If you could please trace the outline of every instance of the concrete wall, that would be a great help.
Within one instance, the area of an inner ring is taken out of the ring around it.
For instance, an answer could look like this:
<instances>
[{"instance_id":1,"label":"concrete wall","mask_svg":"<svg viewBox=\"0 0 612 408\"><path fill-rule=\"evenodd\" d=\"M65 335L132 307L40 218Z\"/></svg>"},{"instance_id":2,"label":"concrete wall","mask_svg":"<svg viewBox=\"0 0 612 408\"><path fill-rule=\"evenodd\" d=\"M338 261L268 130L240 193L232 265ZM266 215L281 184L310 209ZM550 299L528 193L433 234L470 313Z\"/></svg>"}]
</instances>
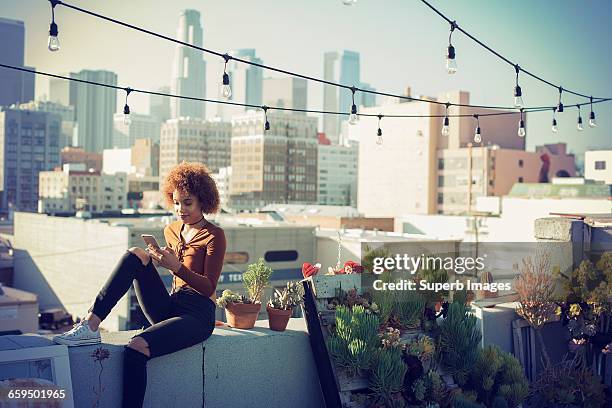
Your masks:
<instances>
[{"instance_id":1,"label":"concrete wall","mask_svg":"<svg viewBox=\"0 0 612 408\"><path fill-rule=\"evenodd\" d=\"M15 249L14 266L14 287L38 294L40 309L62 307L75 316L83 316L119 259L129 247L128 227L112 227L106 224L75 218L51 217L43 214L21 213L17 212L15 216L13 245ZM123 330L128 310L127 296L124 296L103 323L103 327L109 330Z\"/></svg>"},{"instance_id":2,"label":"concrete wall","mask_svg":"<svg viewBox=\"0 0 612 408\"><path fill-rule=\"evenodd\" d=\"M255 328L251 330L216 328L211 337L204 342L181 351L149 360L147 367L148 381L144 407L220 408L231 407L270 407L315 408L324 406L316 368L304 319L291 319L286 332L269 331L267 320L257 322ZM121 405L123 359L124 346L139 330L111 333L102 333L102 345L74 347L69 348L70 365L75 407L94 406L99 388L100 363L95 361L90 354L101 346L110 352L110 357L102 362L101 382L104 389L100 394L99 408L113 408Z\"/></svg>"}]
</instances>

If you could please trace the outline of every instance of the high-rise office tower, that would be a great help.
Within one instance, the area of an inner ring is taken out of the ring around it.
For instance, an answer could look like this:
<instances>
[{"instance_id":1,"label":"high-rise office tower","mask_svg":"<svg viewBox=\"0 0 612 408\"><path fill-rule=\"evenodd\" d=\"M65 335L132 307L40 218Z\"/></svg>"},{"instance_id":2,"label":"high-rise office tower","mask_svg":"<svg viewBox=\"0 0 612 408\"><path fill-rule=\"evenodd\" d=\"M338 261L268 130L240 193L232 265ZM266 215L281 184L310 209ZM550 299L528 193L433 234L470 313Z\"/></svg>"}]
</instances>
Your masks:
<instances>
[{"instance_id":1,"label":"high-rise office tower","mask_svg":"<svg viewBox=\"0 0 612 408\"><path fill-rule=\"evenodd\" d=\"M117 91L111 88L79 83L76 89L76 103L75 107L76 121L78 127L76 141L76 145L83 147L85 151L101 153L105 149L112 148L113 136L113 118L116 111ZM117 85L117 76L114 72L102 70L83 70L74 75L79 79L112 85Z\"/></svg>"},{"instance_id":2,"label":"high-rise office tower","mask_svg":"<svg viewBox=\"0 0 612 408\"><path fill-rule=\"evenodd\" d=\"M206 94L206 64L202 57L202 52L198 50L182 45L177 45L174 58L171 88L173 94L200 98L204 98ZM190 44L201 47L203 43L203 30L200 20L200 13L195 10L185 10L180 14L177 35L177 39ZM175 98L170 101L172 118L188 117L205 119L205 106L204 102Z\"/></svg>"},{"instance_id":3,"label":"high-rise office tower","mask_svg":"<svg viewBox=\"0 0 612 408\"><path fill-rule=\"evenodd\" d=\"M326 52L324 55L324 78L325 80L345 85L359 87L360 85L360 57L358 52L344 50L341 52ZM330 85L324 85L324 110L329 111L339 111L349 113L352 105L352 95L350 90ZM323 131L333 143L338 143L341 129L341 122L348 118L337 115L325 115L323 119ZM360 96L356 94L356 105L360 105Z\"/></svg>"},{"instance_id":4,"label":"high-rise office tower","mask_svg":"<svg viewBox=\"0 0 612 408\"><path fill-rule=\"evenodd\" d=\"M6 106L28 102L34 99L34 74L5 68L0 68L0 106ZM24 67L24 49L25 30L24 23L21 21L0 18L0 37L4 45L0 54L0 63L20 67ZM32 67L26 67L24 68L33 69Z\"/></svg>"},{"instance_id":5,"label":"high-rise office tower","mask_svg":"<svg viewBox=\"0 0 612 408\"><path fill-rule=\"evenodd\" d=\"M297 109L307 109L307 82L304 78L286 77L281 78L267 78L263 80L263 104L270 106Z\"/></svg>"},{"instance_id":6,"label":"high-rise office tower","mask_svg":"<svg viewBox=\"0 0 612 408\"><path fill-rule=\"evenodd\" d=\"M150 115L157 118L159 122L163 123L171 117L170 106L170 98L168 97L156 95L150 95ZM170 93L170 87L165 86L158 89L159 93Z\"/></svg>"},{"instance_id":7,"label":"high-rise office tower","mask_svg":"<svg viewBox=\"0 0 612 408\"><path fill-rule=\"evenodd\" d=\"M61 116L50 112L13 109L5 109L0 115L0 213L9 214L13 211L37 212L38 208L38 200L39 172L51 170L60 165L59 144L61 129Z\"/></svg>"}]
</instances>

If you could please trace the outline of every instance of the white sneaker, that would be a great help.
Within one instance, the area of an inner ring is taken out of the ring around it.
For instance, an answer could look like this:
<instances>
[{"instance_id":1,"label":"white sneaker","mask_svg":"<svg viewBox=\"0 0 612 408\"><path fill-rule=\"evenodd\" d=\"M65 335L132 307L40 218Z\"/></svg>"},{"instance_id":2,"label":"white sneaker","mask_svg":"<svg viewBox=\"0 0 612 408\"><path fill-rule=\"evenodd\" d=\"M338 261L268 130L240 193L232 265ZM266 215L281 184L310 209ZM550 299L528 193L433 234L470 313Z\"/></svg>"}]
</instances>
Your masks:
<instances>
[{"instance_id":1,"label":"white sneaker","mask_svg":"<svg viewBox=\"0 0 612 408\"><path fill-rule=\"evenodd\" d=\"M92 331L89 326L87 320L83 320L80 322L75 324L71 330L53 337L53 341L56 343L71 346L89 345L101 343L100 330Z\"/></svg>"}]
</instances>

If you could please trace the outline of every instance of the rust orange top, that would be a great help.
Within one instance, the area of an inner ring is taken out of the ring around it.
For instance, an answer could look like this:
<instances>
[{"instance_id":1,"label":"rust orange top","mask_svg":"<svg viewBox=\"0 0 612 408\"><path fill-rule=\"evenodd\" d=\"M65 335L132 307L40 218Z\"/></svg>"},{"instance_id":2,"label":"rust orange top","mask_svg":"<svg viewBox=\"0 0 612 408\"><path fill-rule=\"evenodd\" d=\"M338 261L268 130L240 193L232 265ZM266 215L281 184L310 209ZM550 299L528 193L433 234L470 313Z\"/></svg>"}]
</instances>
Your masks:
<instances>
[{"instance_id":1,"label":"rust orange top","mask_svg":"<svg viewBox=\"0 0 612 408\"><path fill-rule=\"evenodd\" d=\"M173 277L172 292L176 292L180 287L187 285L203 295L209 297L215 302L216 296L215 290L221 273L226 247L226 241L223 229L207 221L187 243L181 234L185 224L179 220L167 225L164 229L164 236L168 247L172 249L182 263L181 267Z\"/></svg>"}]
</instances>

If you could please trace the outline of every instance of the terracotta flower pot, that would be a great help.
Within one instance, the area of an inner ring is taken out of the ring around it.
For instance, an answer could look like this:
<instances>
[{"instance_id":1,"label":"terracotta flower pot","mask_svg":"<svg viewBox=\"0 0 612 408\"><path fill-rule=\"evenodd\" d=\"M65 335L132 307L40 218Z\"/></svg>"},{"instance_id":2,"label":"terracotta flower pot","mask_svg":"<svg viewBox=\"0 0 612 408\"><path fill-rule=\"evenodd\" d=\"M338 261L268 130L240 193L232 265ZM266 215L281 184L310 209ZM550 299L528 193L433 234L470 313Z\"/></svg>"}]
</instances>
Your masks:
<instances>
[{"instance_id":1,"label":"terracotta flower pot","mask_svg":"<svg viewBox=\"0 0 612 408\"><path fill-rule=\"evenodd\" d=\"M293 311L292 309L288 310L281 310L273 308L267 306L267 310L269 319L269 329L277 331L284 331L286 328Z\"/></svg>"},{"instance_id":2,"label":"terracotta flower pot","mask_svg":"<svg viewBox=\"0 0 612 408\"><path fill-rule=\"evenodd\" d=\"M261 309L261 303L251 304L231 303L226 306L226 316L228 325L234 328L245 329L253 328L256 320Z\"/></svg>"}]
</instances>

